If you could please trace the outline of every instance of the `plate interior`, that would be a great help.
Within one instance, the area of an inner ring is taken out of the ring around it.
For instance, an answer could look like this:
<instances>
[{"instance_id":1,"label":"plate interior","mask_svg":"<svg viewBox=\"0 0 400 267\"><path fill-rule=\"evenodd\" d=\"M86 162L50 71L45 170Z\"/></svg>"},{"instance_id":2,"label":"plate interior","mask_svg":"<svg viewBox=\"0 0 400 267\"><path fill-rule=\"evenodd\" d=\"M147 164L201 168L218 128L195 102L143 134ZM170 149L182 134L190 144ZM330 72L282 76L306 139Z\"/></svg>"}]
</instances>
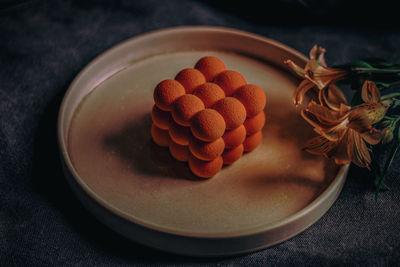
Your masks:
<instances>
[{"instance_id":1,"label":"plate interior","mask_svg":"<svg viewBox=\"0 0 400 267\"><path fill-rule=\"evenodd\" d=\"M97 201L107 208L136 223L169 232L202 236L234 235L256 231L282 220L304 208L324 191L338 173L338 167L321 157L313 156L301 150L302 144L314 135L310 126L301 118L292 101L292 93L298 82L290 72L266 61L241 54L210 50L180 51L153 55L134 62L102 82L83 99L76 110L70 125L68 140L68 153L81 182L94 193ZM225 167L214 178L205 180L197 178L192 174L186 164L175 161L169 154L168 149L159 147L152 142L150 134L153 88L163 79L173 79L179 70L193 66L204 55L214 55L223 60L228 69L239 71L248 82L260 86L267 95L266 115L267 123L263 130L263 142L257 149L245 155L233 165Z\"/></svg>"}]
</instances>

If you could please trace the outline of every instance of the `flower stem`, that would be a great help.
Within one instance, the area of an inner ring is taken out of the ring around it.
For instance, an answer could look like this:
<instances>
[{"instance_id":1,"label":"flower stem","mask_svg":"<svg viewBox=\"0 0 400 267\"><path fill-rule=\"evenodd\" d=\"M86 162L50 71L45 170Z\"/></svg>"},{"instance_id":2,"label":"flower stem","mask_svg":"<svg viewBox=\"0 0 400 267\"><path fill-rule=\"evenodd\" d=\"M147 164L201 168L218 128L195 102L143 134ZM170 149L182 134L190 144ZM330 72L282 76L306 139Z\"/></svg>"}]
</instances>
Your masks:
<instances>
[{"instance_id":1,"label":"flower stem","mask_svg":"<svg viewBox=\"0 0 400 267\"><path fill-rule=\"evenodd\" d=\"M399 96L400 96L400 92L395 92L397 93L393 93L385 95L381 97L381 100L384 100L392 98Z\"/></svg>"},{"instance_id":2,"label":"flower stem","mask_svg":"<svg viewBox=\"0 0 400 267\"><path fill-rule=\"evenodd\" d=\"M388 69L370 68L356 67L352 69L352 70L359 73L363 73L378 74L393 74L400 73L400 69Z\"/></svg>"}]
</instances>

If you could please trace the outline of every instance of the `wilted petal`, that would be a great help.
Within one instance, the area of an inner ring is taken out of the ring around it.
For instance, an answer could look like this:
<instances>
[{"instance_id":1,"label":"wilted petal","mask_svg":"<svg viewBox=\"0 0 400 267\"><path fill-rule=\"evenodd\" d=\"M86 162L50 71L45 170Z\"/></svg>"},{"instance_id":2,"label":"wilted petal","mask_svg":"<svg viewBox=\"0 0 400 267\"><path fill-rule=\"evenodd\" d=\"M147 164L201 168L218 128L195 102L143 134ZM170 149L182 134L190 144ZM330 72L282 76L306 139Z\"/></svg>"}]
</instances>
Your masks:
<instances>
[{"instance_id":1,"label":"wilted petal","mask_svg":"<svg viewBox=\"0 0 400 267\"><path fill-rule=\"evenodd\" d=\"M335 143L330 141L327 139L321 136L318 136L311 139L304 145L302 149L312 154L319 155L320 155L324 154L328 152L334 147Z\"/></svg>"},{"instance_id":2,"label":"wilted petal","mask_svg":"<svg viewBox=\"0 0 400 267\"><path fill-rule=\"evenodd\" d=\"M346 124L347 126L347 120L346 120L330 128L327 128L315 127L314 130L316 132L325 138L333 142L336 142L341 140L345 134L347 130Z\"/></svg>"},{"instance_id":3,"label":"wilted petal","mask_svg":"<svg viewBox=\"0 0 400 267\"><path fill-rule=\"evenodd\" d=\"M362 132L370 129L372 125L382 120L385 115L387 111L389 106L384 103L381 102L377 103L367 103L359 105L353 108L350 112L350 117L351 126L350 127L358 131L358 132Z\"/></svg>"},{"instance_id":4,"label":"wilted petal","mask_svg":"<svg viewBox=\"0 0 400 267\"><path fill-rule=\"evenodd\" d=\"M306 72L305 77L306 78L315 83L319 89L322 89L327 86L333 83L346 77L347 75L347 71L341 69L337 69L325 67L321 65L317 65L310 60L310 64L306 64L308 65L310 69L305 68Z\"/></svg>"},{"instance_id":5,"label":"wilted petal","mask_svg":"<svg viewBox=\"0 0 400 267\"><path fill-rule=\"evenodd\" d=\"M306 111L311 113L315 116L316 116L318 120L322 123L326 125L335 125L340 123L343 119L344 118L340 118L338 112L337 112L326 107L316 103L313 101L311 101L308 106L306 110Z\"/></svg>"},{"instance_id":6,"label":"wilted petal","mask_svg":"<svg viewBox=\"0 0 400 267\"><path fill-rule=\"evenodd\" d=\"M294 103L296 106L302 103L304 96L309 90L315 86L314 84L307 80L303 80L297 87L293 95L293 99Z\"/></svg>"},{"instance_id":7,"label":"wilted petal","mask_svg":"<svg viewBox=\"0 0 400 267\"><path fill-rule=\"evenodd\" d=\"M360 135L355 131L351 129L349 129L348 152L353 163L360 167L364 167L369 168L369 166L371 162L371 157L368 149L365 143Z\"/></svg>"},{"instance_id":8,"label":"wilted petal","mask_svg":"<svg viewBox=\"0 0 400 267\"><path fill-rule=\"evenodd\" d=\"M304 78L306 73L306 71L302 68L296 64L291 60L285 60L284 63L290 67L293 71L302 78Z\"/></svg>"},{"instance_id":9,"label":"wilted petal","mask_svg":"<svg viewBox=\"0 0 400 267\"><path fill-rule=\"evenodd\" d=\"M347 145L348 136L348 132L346 130L346 133L342 138L340 141L336 142L336 143L333 149L326 153L326 156L330 158L334 158L336 164L346 164L350 162L350 155L348 154Z\"/></svg>"},{"instance_id":10,"label":"wilted petal","mask_svg":"<svg viewBox=\"0 0 400 267\"><path fill-rule=\"evenodd\" d=\"M325 55L326 50L320 46L314 45L310 51L309 54L310 59L316 59L320 65L327 67L324 57L324 53Z\"/></svg>"},{"instance_id":11,"label":"wilted petal","mask_svg":"<svg viewBox=\"0 0 400 267\"><path fill-rule=\"evenodd\" d=\"M349 114L349 122L348 127L360 133L366 132L370 130L371 130L372 126L371 120L367 117L364 111L364 109L360 108L356 108L352 110L351 110Z\"/></svg>"},{"instance_id":12,"label":"wilted petal","mask_svg":"<svg viewBox=\"0 0 400 267\"><path fill-rule=\"evenodd\" d=\"M372 129L366 132L360 134L363 139L368 143L372 145L376 145L377 144L381 141L382 137L382 135L381 131L377 130L373 128Z\"/></svg>"},{"instance_id":13,"label":"wilted petal","mask_svg":"<svg viewBox=\"0 0 400 267\"><path fill-rule=\"evenodd\" d=\"M363 101L366 103L376 103L380 102L380 93L377 87L374 82L366 80L363 85L362 88L361 96Z\"/></svg>"},{"instance_id":14,"label":"wilted petal","mask_svg":"<svg viewBox=\"0 0 400 267\"><path fill-rule=\"evenodd\" d=\"M343 116L351 110L351 107L344 104L340 104L339 112L339 116L341 117Z\"/></svg>"},{"instance_id":15,"label":"wilted petal","mask_svg":"<svg viewBox=\"0 0 400 267\"><path fill-rule=\"evenodd\" d=\"M347 104L347 101L344 95L340 89L335 85L334 84L330 84L329 86L324 88L321 93L322 96L325 104L331 109L339 112L342 104Z\"/></svg>"}]
</instances>

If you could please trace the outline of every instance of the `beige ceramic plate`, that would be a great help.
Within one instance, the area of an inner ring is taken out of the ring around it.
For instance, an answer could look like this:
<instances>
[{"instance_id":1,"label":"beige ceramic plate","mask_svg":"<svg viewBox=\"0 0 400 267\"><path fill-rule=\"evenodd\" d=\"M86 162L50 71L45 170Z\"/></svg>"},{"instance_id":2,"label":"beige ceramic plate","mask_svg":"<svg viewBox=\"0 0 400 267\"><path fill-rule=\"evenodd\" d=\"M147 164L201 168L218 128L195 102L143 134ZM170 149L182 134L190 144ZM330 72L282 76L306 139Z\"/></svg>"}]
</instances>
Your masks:
<instances>
[{"instance_id":1,"label":"beige ceramic plate","mask_svg":"<svg viewBox=\"0 0 400 267\"><path fill-rule=\"evenodd\" d=\"M83 203L98 219L116 231L143 244L175 253L198 256L217 256L244 253L267 247L285 240L306 229L326 212L338 196L344 182L348 166L340 168L320 157L313 156L301 151L300 146L313 134L309 126L301 118L292 103L291 96L298 81L282 63L284 59L291 59L302 65L307 60L303 55L280 43L252 34L231 29L211 27L181 27L153 32L130 39L105 52L86 67L72 83L61 106L59 118L59 141L68 181ZM176 162L169 156L168 151L153 144L150 137L152 98L154 86L163 79L172 79L181 68L193 67L198 59L206 55L214 55L222 59L228 68L241 72L249 83L256 84L265 90L267 97L267 124L263 131L264 136L262 144L254 151L245 155L233 165L225 168L213 178L208 180L198 179L191 174L186 164Z\"/></svg>"}]
</instances>

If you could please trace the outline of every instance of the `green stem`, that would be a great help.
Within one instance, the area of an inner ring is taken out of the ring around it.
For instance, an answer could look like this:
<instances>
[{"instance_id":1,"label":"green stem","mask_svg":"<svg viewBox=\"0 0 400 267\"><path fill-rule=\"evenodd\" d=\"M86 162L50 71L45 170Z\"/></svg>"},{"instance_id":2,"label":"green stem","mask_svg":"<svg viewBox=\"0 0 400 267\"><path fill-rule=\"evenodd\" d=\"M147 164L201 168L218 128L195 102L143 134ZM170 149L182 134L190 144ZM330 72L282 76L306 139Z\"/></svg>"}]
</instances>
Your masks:
<instances>
[{"instance_id":1,"label":"green stem","mask_svg":"<svg viewBox=\"0 0 400 267\"><path fill-rule=\"evenodd\" d=\"M356 67L351 70L361 73L365 73L382 74L393 74L400 73L400 69L388 69L370 68Z\"/></svg>"},{"instance_id":2,"label":"green stem","mask_svg":"<svg viewBox=\"0 0 400 267\"><path fill-rule=\"evenodd\" d=\"M385 95L381 97L381 100L384 100L392 98L399 96L400 96L400 92L395 92L397 93L393 93Z\"/></svg>"}]
</instances>

